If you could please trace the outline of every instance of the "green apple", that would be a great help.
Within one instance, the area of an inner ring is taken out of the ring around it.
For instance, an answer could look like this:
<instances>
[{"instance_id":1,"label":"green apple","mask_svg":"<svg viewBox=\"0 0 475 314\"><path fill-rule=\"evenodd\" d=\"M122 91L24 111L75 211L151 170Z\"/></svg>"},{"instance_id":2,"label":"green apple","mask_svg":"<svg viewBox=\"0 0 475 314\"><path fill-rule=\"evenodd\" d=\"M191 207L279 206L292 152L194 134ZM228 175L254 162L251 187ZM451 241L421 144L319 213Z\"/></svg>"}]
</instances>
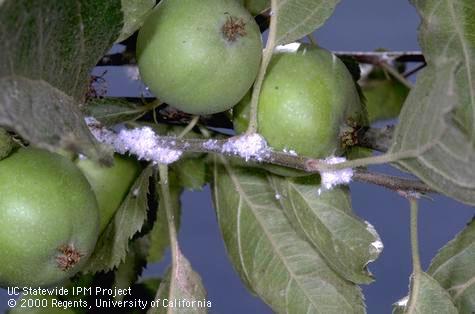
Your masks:
<instances>
[{"instance_id":1,"label":"green apple","mask_svg":"<svg viewBox=\"0 0 475 314\"><path fill-rule=\"evenodd\" d=\"M100 219L100 224L99 231L103 231L126 196L134 182L140 173L141 167L138 161L130 157L126 157L115 153L114 158L114 162L112 167L106 167L88 159L78 159L76 163L86 177L95 193L99 207Z\"/></svg>"},{"instance_id":2,"label":"green apple","mask_svg":"<svg viewBox=\"0 0 475 314\"><path fill-rule=\"evenodd\" d=\"M163 0L148 17L139 33L137 43L137 56L140 75L144 82L160 100L185 112L195 114L210 114L227 110L236 104L245 94L254 82L259 68L262 52L262 41L258 26L247 10L237 0Z\"/></svg>"},{"instance_id":3,"label":"green apple","mask_svg":"<svg viewBox=\"0 0 475 314\"><path fill-rule=\"evenodd\" d=\"M409 88L397 81L391 80L370 80L361 85L364 96L366 99L366 108L368 112L368 117L370 122L374 122L380 120L391 119L396 118L399 114L406 98L409 92Z\"/></svg>"},{"instance_id":4,"label":"green apple","mask_svg":"<svg viewBox=\"0 0 475 314\"><path fill-rule=\"evenodd\" d=\"M251 14L256 15L257 15L270 8L271 5L270 0L245 0L244 3L245 6Z\"/></svg>"},{"instance_id":5,"label":"green apple","mask_svg":"<svg viewBox=\"0 0 475 314\"><path fill-rule=\"evenodd\" d=\"M350 119L357 121L362 120L363 111L355 84L345 65L334 55L327 50L304 44L291 44L284 46L278 47L272 59L262 86L258 107L258 132L264 136L270 146L277 150L284 150L293 151L300 155L317 158L321 158L342 153L339 138L340 128ZM234 123L235 130L239 133L243 132L247 127L249 116L249 96L247 96L233 109Z\"/></svg>"},{"instance_id":6,"label":"green apple","mask_svg":"<svg viewBox=\"0 0 475 314\"><path fill-rule=\"evenodd\" d=\"M0 286L46 286L57 283L74 275L81 269L94 249L99 233L99 214L95 196L87 180L73 162L60 155L34 148L22 148L0 161L0 251Z\"/></svg>"}]
</instances>

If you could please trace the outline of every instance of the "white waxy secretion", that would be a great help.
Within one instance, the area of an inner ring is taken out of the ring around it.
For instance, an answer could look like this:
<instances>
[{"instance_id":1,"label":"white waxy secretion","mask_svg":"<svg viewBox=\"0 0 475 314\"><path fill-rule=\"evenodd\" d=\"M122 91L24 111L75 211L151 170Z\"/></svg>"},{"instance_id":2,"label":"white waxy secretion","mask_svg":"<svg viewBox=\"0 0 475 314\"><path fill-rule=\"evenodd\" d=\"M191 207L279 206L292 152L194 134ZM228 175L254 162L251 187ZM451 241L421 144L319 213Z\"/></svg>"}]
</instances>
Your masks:
<instances>
[{"instance_id":1,"label":"white waxy secretion","mask_svg":"<svg viewBox=\"0 0 475 314\"><path fill-rule=\"evenodd\" d=\"M173 148L173 143L169 143L165 140L161 139L150 127L145 127L130 129L122 129L117 134L101 126L99 122L92 117L86 117L85 120L96 139L101 142L113 146L115 151L122 154L128 153L136 155L139 159L144 160L151 161L154 163L169 164L178 160L182 156L182 151Z\"/></svg>"},{"instance_id":2,"label":"white waxy secretion","mask_svg":"<svg viewBox=\"0 0 475 314\"><path fill-rule=\"evenodd\" d=\"M269 153L269 149L266 141L260 134L255 133L248 135L243 135L231 138L223 145L222 150L223 153L228 153L239 156L243 158L247 161L250 159L254 159L260 161Z\"/></svg>"},{"instance_id":3,"label":"white waxy secretion","mask_svg":"<svg viewBox=\"0 0 475 314\"><path fill-rule=\"evenodd\" d=\"M332 190L335 186L343 184L348 184L351 182L353 175L353 169L349 168L339 169L341 170L328 171L324 171L320 172L321 178L321 185L324 190ZM323 161L328 164L336 164L341 163L346 161L346 158L342 157L336 157L332 156L327 158ZM322 190L320 188L318 192L320 194Z\"/></svg>"}]
</instances>

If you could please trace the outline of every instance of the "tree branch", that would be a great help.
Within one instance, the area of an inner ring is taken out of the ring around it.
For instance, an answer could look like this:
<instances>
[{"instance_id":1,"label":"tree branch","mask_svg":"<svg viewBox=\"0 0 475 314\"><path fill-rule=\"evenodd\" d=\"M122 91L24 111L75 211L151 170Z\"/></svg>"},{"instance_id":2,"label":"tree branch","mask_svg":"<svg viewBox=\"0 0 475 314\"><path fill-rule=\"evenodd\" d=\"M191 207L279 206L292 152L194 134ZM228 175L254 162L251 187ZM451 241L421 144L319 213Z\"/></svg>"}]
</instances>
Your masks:
<instances>
[{"instance_id":1,"label":"tree branch","mask_svg":"<svg viewBox=\"0 0 475 314\"><path fill-rule=\"evenodd\" d=\"M425 62L412 69L408 71L403 74L404 77L407 78L416 73L427 66L427 65Z\"/></svg>"},{"instance_id":2,"label":"tree branch","mask_svg":"<svg viewBox=\"0 0 475 314\"><path fill-rule=\"evenodd\" d=\"M412 89L413 85L412 84L407 78L391 65L389 63L385 62L381 62L380 65L383 69L384 69L390 74L398 81L408 88L411 89Z\"/></svg>"},{"instance_id":3,"label":"tree branch","mask_svg":"<svg viewBox=\"0 0 475 314\"><path fill-rule=\"evenodd\" d=\"M260 135L246 135L221 139L185 139L181 138L155 135L151 138L150 129L144 134L147 138L143 139L141 134L135 133L130 138L126 135L128 143L120 143L120 153L131 150L129 146L135 146L145 151L147 156L153 156L155 149L157 154L169 154L169 156L159 157L160 160L169 160L166 162L174 162L184 153L190 152L199 153L215 153L251 162L250 166L261 163L269 163L300 170L310 173L319 173L333 171L332 165L323 160L300 156L294 153L285 151L277 151L270 149ZM353 174L353 179L363 182L375 184L400 192L400 191L426 193L436 192L420 181L407 179L376 173L371 173L362 169L356 169ZM117 134L105 128L92 118L88 118L88 126L99 141L113 145L117 143L122 131ZM139 141L145 140L147 145L143 146ZM148 160L156 161L156 159L146 159Z\"/></svg>"},{"instance_id":4,"label":"tree branch","mask_svg":"<svg viewBox=\"0 0 475 314\"><path fill-rule=\"evenodd\" d=\"M383 62L391 61L406 62L421 62L426 63L423 54L419 51L389 51L385 52L363 51L334 51L333 53L339 56L352 57L357 61L361 63L373 64L377 65ZM136 64L135 55L129 51L124 52L126 53L119 53L106 55L98 62L96 66L111 66L132 65Z\"/></svg>"},{"instance_id":5,"label":"tree branch","mask_svg":"<svg viewBox=\"0 0 475 314\"><path fill-rule=\"evenodd\" d=\"M425 193L437 193L421 181L403 178L384 174L380 173L373 173L366 170L361 169L357 169L354 174L353 178L358 181L362 182L375 184L390 189L394 191L399 191Z\"/></svg>"},{"instance_id":6,"label":"tree branch","mask_svg":"<svg viewBox=\"0 0 475 314\"><path fill-rule=\"evenodd\" d=\"M424 62L425 64L425 59L423 55L420 51L385 51L381 52L377 51L334 51L333 53L338 56L345 57L351 57L360 63L362 63L378 65L383 62L393 61L404 62Z\"/></svg>"},{"instance_id":7,"label":"tree branch","mask_svg":"<svg viewBox=\"0 0 475 314\"><path fill-rule=\"evenodd\" d=\"M155 113L156 121L160 123L179 125L186 125L190 123L195 116L191 114L185 113L167 105L165 104L155 109ZM225 112L221 112L213 115L199 115L199 124L205 125L208 127L228 129L233 129L233 123ZM139 105L145 103L151 103L157 99L150 97L145 98L131 97L124 98L128 101ZM141 119L153 121L154 119L152 111L142 115Z\"/></svg>"}]
</instances>

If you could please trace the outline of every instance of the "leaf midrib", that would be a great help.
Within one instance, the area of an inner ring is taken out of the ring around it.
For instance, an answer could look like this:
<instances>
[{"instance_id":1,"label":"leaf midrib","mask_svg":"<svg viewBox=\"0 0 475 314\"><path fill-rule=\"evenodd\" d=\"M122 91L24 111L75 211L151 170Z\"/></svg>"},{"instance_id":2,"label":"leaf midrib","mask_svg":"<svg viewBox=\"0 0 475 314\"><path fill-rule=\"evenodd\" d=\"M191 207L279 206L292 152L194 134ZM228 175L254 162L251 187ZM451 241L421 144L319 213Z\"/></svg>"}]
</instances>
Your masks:
<instances>
[{"instance_id":1,"label":"leaf midrib","mask_svg":"<svg viewBox=\"0 0 475 314\"><path fill-rule=\"evenodd\" d=\"M322 313L318 311L317 304L313 303L313 298L307 294L306 288L302 287L300 281L295 279L296 276L292 269L288 265L286 260L280 251L278 247L266 228L258 215L256 215L255 211L251 210L252 213L256 220L259 224L264 233L274 249L280 260L285 266L285 267L291 276L292 280L296 282L302 292L306 295L307 299L312 305L317 312L315 313ZM241 197L243 198L250 207L250 208L254 208L255 204L249 199L248 199L241 186L226 160L220 156L220 160L221 159L225 168L228 173ZM344 298L346 303L347 302L345 298Z\"/></svg>"},{"instance_id":2,"label":"leaf midrib","mask_svg":"<svg viewBox=\"0 0 475 314\"><path fill-rule=\"evenodd\" d=\"M460 25L460 19L458 19L455 13L455 10L453 6L453 1L447 0L446 1L455 30L460 42L462 47L463 57L465 61L466 66L467 78L469 86L470 102L475 107L475 101L474 88L475 86L472 77L472 73L469 50L464 39L464 32ZM475 139L475 129L472 125L472 132L471 137ZM472 113L472 119L475 114L475 108L473 108Z\"/></svg>"},{"instance_id":3,"label":"leaf midrib","mask_svg":"<svg viewBox=\"0 0 475 314\"><path fill-rule=\"evenodd\" d=\"M448 290L455 290L457 291L455 295L453 296L454 300L458 299L464 292L472 286L475 285L475 276L473 276L466 282L464 284L451 287L448 288Z\"/></svg>"},{"instance_id":4,"label":"leaf midrib","mask_svg":"<svg viewBox=\"0 0 475 314\"><path fill-rule=\"evenodd\" d=\"M349 220L353 219L357 219L351 215L350 214L350 213L332 205L329 203L326 203L321 205L328 207L326 208L332 209L344 216ZM306 200L305 195L300 192L293 183L289 183L293 190L295 191L304 199L306 203L308 203ZM358 249L354 247L349 245L344 245L351 250L353 252ZM333 237L338 241L344 243L346 242L342 239L337 237ZM328 231L329 229L326 224L326 222L325 224L319 216L319 219L324 226L325 226ZM376 241L377 239L373 237L373 240ZM332 235L334 234L333 233L329 231Z\"/></svg>"},{"instance_id":5,"label":"leaf midrib","mask_svg":"<svg viewBox=\"0 0 475 314\"><path fill-rule=\"evenodd\" d=\"M80 60L85 60L85 45L84 28L84 24L82 14L82 7L80 2L76 0L78 18L79 20L79 25L78 25L80 32L79 30L79 35L80 39L78 40L79 44L79 55ZM74 82L73 90L77 90L77 85L81 83L79 79L82 71L78 70L77 72L76 70L76 78Z\"/></svg>"},{"instance_id":6,"label":"leaf midrib","mask_svg":"<svg viewBox=\"0 0 475 314\"><path fill-rule=\"evenodd\" d=\"M446 260L437 267L437 270L432 273L432 276L435 277L439 272L443 268L449 263L453 260L455 259L462 254L466 252L465 251L469 249L469 247L474 243L470 243L467 247L465 247L461 250L457 251L457 253L453 255Z\"/></svg>"}]
</instances>

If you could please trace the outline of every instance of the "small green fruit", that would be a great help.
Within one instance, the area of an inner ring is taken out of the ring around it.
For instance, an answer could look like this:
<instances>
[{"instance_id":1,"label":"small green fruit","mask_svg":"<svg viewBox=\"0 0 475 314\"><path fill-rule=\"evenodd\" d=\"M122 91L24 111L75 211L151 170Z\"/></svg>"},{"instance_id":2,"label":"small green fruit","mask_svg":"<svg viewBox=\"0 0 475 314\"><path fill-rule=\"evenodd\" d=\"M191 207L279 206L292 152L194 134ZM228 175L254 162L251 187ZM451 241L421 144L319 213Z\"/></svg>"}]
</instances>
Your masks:
<instances>
[{"instance_id":1,"label":"small green fruit","mask_svg":"<svg viewBox=\"0 0 475 314\"><path fill-rule=\"evenodd\" d=\"M138 66L142 79L159 99L185 112L196 114L209 114L224 111L235 105L244 95L254 82L260 63L262 52L262 43L258 25L246 9L235 0L162 0L150 15L139 32L137 43Z\"/></svg>"},{"instance_id":2,"label":"small green fruit","mask_svg":"<svg viewBox=\"0 0 475 314\"><path fill-rule=\"evenodd\" d=\"M397 81L389 80L371 80L364 83L362 87L363 93L366 99L366 107L368 114L369 121L374 122L380 120L391 119L396 118L399 114L406 98L409 92L409 88Z\"/></svg>"},{"instance_id":3,"label":"small green fruit","mask_svg":"<svg viewBox=\"0 0 475 314\"><path fill-rule=\"evenodd\" d=\"M33 148L21 148L0 162L0 251L0 286L47 286L62 281L76 274L83 266L92 252L98 237L99 214L94 194L87 180L76 166L68 159L60 155Z\"/></svg>"},{"instance_id":4,"label":"small green fruit","mask_svg":"<svg viewBox=\"0 0 475 314\"><path fill-rule=\"evenodd\" d=\"M257 15L270 8L271 5L270 0L245 0L244 2L246 7L251 14L256 15Z\"/></svg>"},{"instance_id":5,"label":"small green fruit","mask_svg":"<svg viewBox=\"0 0 475 314\"><path fill-rule=\"evenodd\" d=\"M317 158L321 158L341 153L339 137L340 129L350 118L359 121L363 112L354 81L344 64L334 55L326 50L303 44L291 44L279 48L273 57L267 71L260 95L258 111L258 132L265 137L270 146L278 150L292 150L301 155ZM243 132L247 127L249 116L249 96L233 109L235 130L239 133Z\"/></svg>"},{"instance_id":6,"label":"small green fruit","mask_svg":"<svg viewBox=\"0 0 475 314\"><path fill-rule=\"evenodd\" d=\"M135 159L115 154L114 157L114 163L112 167L104 167L93 161L88 159L79 159L76 163L88 180L96 196L99 207L100 219L100 224L99 231L103 231L122 202L127 195L131 187L138 176L141 168L139 163Z\"/></svg>"}]
</instances>

